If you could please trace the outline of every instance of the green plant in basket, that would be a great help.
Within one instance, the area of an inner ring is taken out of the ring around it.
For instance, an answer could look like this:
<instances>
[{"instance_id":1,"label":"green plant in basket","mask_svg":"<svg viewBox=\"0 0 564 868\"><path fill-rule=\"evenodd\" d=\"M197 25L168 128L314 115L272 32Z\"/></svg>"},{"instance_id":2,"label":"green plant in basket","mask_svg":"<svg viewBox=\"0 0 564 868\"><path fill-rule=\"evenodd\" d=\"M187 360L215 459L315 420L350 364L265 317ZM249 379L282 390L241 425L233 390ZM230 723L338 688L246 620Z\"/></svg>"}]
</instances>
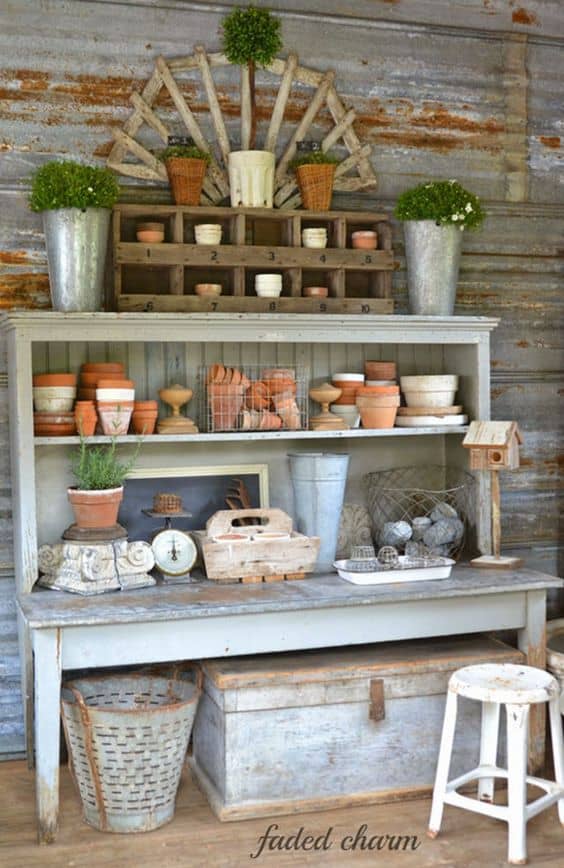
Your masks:
<instances>
[{"instance_id":1,"label":"green plant in basket","mask_svg":"<svg viewBox=\"0 0 564 868\"><path fill-rule=\"evenodd\" d=\"M421 184L401 194L398 199L394 215L400 220L407 221L433 220L440 225L454 225L461 228L477 229L482 223L485 218L485 213L478 197L467 190L455 180L446 180Z\"/></svg>"},{"instance_id":2,"label":"green plant in basket","mask_svg":"<svg viewBox=\"0 0 564 868\"><path fill-rule=\"evenodd\" d=\"M114 175L109 169L91 166L71 161L53 161L44 164L34 174L31 179L32 185L29 203L31 210L38 212L68 208L85 209L91 207L111 209L119 197L119 186Z\"/></svg>"},{"instance_id":3,"label":"green plant in basket","mask_svg":"<svg viewBox=\"0 0 564 868\"><path fill-rule=\"evenodd\" d=\"M251 103L251 130L249 146L251 150L255 148L256 134L255 72L257 65L264 67L269 65L282 48L281 23L268 9L260 8L251 5L246 8L236 8L222 21L222 49L229 62L241 66L248 66Z\"/></svg>"},{"instance_id":4,"label":"green plant in basket","mask_svg":"<svg viewBox=\"0 0 564 868\"><path fill-rule=\"evenodd\" d=\"M312 151L300 154L291 161L290 167L295 170L301 166L308 165L336 165L339 161L337 157L319 150L320 151Z\"/></svg>"},{"instance_id":5,"label":"green plant in basket","mask_svg":"<svg viewBox=\"0 0 564 868\"><path fill-rule=\"evenodd\" d=\"M167 159L176 158L192 159L203 160L208 165L210 161L210 154L194 145L171 145L157 153L158 159L165 163Z\"/></svg>"},{"instance_id":6,"label":"green plant in basket","mask_svg":"<svg viewBox=\"0 0 564 868\"><path fill-rule=\"evenodd\" d=\"M88 444L87 438L81 437L78 450L72 461L72 470L77 482L77 489L84 491L97 491L117 488L121 487L135 464L142 444L141 438L139 439L133 454L127 461L120 460L117 453L117 441L113 437L109 443L97 445Z\"/></svg>"}]
</instances>

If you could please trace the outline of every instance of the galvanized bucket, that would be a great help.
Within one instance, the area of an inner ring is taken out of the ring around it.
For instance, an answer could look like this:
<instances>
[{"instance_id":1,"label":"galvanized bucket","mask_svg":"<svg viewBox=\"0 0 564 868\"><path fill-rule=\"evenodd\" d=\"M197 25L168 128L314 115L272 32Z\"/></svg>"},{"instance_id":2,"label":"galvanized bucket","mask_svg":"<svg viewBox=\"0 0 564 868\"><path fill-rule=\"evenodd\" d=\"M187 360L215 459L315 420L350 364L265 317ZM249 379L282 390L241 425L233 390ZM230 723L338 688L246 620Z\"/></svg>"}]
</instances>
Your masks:
<instances>
[{"instance_id":1,"label":"galvanized bucket","mask_svg":"<svg viewBox=\"0 0 564 868\"><path fill-rule=\"evenodd\" d=\"M438 225L432 220L404 221L405 250L407 269L407 279L410 313L415 314L433 316L452 316L454 312L463 232L455 225Z\"/></svg>"},{"instance_id":2,"label":"galvanized bucket","mask_svg":"<svg viewBox=\"0 0 564 868\"><path fill-rule=\"evenodd\" d=\"M104 208L89 207L85 209L71 208L43 211L43 219L47 253L52 305L55 310L81 312L99 311L103 308L104 294L104 272L111 210Z\"/></svg>"},{"instance_id":3,"label":"galvanized bucket","mask_svg":"<svg viewBox=\"0 0 564 868\"><path fill-rule=\"evenodd\" d=\"M298 531L307 535L320 537L320 548L315 571L322 572L332 571L336 553L340 520L345 491L349 459L349 455L345 453L289 453L290 473L293 487L295 511Z\"/></svg>"},{"instance_id":4,"label":"galvanized bucket","mask_svg":"<svg viewBox=\"0 0 564 868\"><path fill-rule=\"evenodd\" d=\"M174 814L176 794L201 690L201 669L196 667L196 682L141 674L133 674L78 679L63 686L61 706L64 729L69 753L71 770L82 800L85 821L99 830L122 833L150 831L170 821Z\"/></svg>"}]
</instances>

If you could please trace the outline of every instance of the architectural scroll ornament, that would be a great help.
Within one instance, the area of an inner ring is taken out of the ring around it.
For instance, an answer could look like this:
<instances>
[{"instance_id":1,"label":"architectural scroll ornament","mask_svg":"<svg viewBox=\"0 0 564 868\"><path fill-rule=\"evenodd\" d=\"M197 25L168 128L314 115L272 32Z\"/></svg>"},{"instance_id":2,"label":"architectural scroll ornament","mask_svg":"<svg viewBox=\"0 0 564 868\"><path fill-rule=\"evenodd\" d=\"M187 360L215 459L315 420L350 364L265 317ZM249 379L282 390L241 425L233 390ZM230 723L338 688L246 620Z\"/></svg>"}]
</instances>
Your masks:
<instances>
[{"instance_id":1,"label":"architectural scroll ornament","mask_svg":"<svg viewBox=\"0 0 564 868\"><path fill-rule=\"evenodd\" d=\"M147 573L154 565L154 559L151 547L147 542L139 541L129 543L126 539L103 543L67 541L51 545L41 545L38 554L38 564L41 575L38 584L52 589L69 591L83 595L93 595L115 590L123 590L154 585L156 580Z\"/></svg>"}]
</instances>

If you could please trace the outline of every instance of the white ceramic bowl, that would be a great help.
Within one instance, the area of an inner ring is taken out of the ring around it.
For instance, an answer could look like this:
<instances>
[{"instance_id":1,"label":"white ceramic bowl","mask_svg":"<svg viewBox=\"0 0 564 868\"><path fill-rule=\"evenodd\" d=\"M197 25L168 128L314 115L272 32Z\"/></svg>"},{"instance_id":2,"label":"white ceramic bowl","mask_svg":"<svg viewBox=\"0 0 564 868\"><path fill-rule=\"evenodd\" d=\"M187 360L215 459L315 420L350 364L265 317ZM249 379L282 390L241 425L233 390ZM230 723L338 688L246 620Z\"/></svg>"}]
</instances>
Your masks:
<instances>
[{"instance_id":1,"label":"white ceramic bowl","mask_svg":"<svg viewBox=\"0 0 564 868\"><path fill-rule=\"evenodd\" d=\"M98 402L123 401L134 401L135 390L127 389L111 389L96 389L96 398Z\"/></svg>"},{"instance_id":2,"label":"white ceramic bowl","mask_svg":"<svg viewBox=\"0 0 564 868\"><path fill-rule=\"evenodd\" d=\"M456 389L446 389L434 391L418 391L402 390L408 407L428 408L449 407L454 405Z\"/></svg>"},{"instance_id":3,"label":"white ceramic bowl","mask_svg":"<svg viewBox=\"0 0 564 868\"><path fill-rule=\"evenodd\" d=\"M256 296L264 298L277 298L281 295L282 287L255 287Z\"/></svg>"},{"instance_id":4,"label":"white ceramic bowl","mask_svg":"<svg viewBox=\"0 0 564 868\"><path fill-rule=\"evenodd\" d=\"M314 249L315 248L319 249L326 248L327 244L327 238L319 237L311 237L305 238L305 236L302 240L304 248Z\"/></svg>"},{"instance_id":5,"label":"white ceramic bowl","mask_svg":"<svg viewBox=\"0 0 564 868\"><path fill-rule=\"evenodd\" d=\"M76 386L35 386L33 389L33 396L41 398L74 398L76 395Z\"/></svg>"},{"instance_id":6,"label":"white ceramic bowl","mask_svg":"<svg viewBox=\"0 0 564 868\"><path fill-rule=\"evenodd\" d=\"M404 376L400 377L400 383L403 391L416 391L420 392L427 391L456 390L458 387L459 375L421 375L419 376Z\"/></svg>"},{"instance_id":7,"label":"white ceramic bowl","mask_svg":"<svg viewBox=\"0 0 564 868\"><path fill-rule=\"evenodd\" d=\"M380 386L397 385L397 380L366 380L365 385L368 386Z\"/></svg>"},{"instance_id":8,"label":"white ceramic bowl","mask_svg":"<svg viewBox=\"0 0 564 868\"><path fill-rule=\"evenodd\" d=\"M330 408L331 412L343 419L351 428L359 427L360 419L360 414L356 405L332 404Z\"/></svg>"},{"instance_id":9,"label":"white ceramic bowl","mask_svg":"<svg viewBox=\"0 0 564 868\"><path fill-rule=\"evenodd\" d=\"M338 381L343 382L348 381L352 383L364 383L365 379L364 374L346 372L348 373L333 373L332 378L333 382Z\"/></svg>"},{"instance_id":10,"label":"white ceramic bowl","mask_svg":"<svg viewBox=\"0 0 564 868\"><path fill-rule=\"evenodd\" d=\"M211 245L220 244L222 236L222 226L219 224L197 224L194 229L196 244L203 245Z\"/></svg>"},{"instance_id":11,"label":"white ceramic bowl","mask_svg":"<svg viewBox=\"0 0 564 868\"><path fill-rule=\"evenodd\" d=\"M56 413L62 413L69 412L73 409L74 398L62 397L34 397L34 407L37 412Z\"/></svg>"}]
</instances>

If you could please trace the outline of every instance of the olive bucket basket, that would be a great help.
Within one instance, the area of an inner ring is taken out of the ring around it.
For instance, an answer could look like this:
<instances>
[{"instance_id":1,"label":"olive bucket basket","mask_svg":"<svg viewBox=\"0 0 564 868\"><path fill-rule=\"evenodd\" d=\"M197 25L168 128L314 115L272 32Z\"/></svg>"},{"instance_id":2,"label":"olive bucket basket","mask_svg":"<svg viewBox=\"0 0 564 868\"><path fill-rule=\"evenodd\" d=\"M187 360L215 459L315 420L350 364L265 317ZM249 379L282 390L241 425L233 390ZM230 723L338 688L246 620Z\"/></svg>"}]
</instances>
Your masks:
<instances>
[{"instance_id":1,"label":"olive bucket basket","mask_svg":"<svg viewBox=\"0 0 564 868\"><path fill-rule=\"evenodd\" d=\"M128 674L75 680L63 686L61 703L62 715L71 771L81 797L86 822L102 831L122 833L151 831L170 821L174 814L176 794L201 691L201 672L196 668L196 682L181 679Z\"/></svg>"}]
</instances>

